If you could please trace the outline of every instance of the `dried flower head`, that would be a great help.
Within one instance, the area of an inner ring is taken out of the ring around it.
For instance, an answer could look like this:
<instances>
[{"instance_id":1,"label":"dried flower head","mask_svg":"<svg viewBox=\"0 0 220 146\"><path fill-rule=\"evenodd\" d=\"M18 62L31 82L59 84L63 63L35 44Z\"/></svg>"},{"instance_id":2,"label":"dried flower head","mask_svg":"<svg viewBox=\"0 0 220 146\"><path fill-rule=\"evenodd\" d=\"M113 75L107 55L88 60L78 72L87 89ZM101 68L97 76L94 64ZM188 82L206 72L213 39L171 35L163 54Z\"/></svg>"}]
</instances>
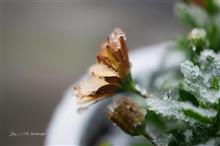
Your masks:
<instances>
[{"instance_id":1,"label":"dried flower head","mask_svg":"<svg viewBox=\"0 0 220 146\"><path fill-rule=\"evenodd\" d=\"M212 15L218 13L219 11L220 1L218 0L185 0L200 7L204 9L210 14Z\"/></svg>"},{"instance_id":2,"label":"dried flower head","mask_svg":"<svg viewBox=\"0 0 220 146\"><path fill-rule=\"evenodd\" d=\"M105 42L101 45L101 51L98 53L97 58L98 63L106 66L112 69L118 73L120 78L122 79L129 73L130 69L130 65L128 55L128 51L125 42L126 39L124 34L121 29L117 28L110 34L110 35L107 41Z\"/></svg>"},{"instance_id":3,"label":"dried flower head","mask_svg":"<svg viewBox=\"0 0 220 146\"><path fill-rule=\"evenodd\" d=\"M204 7L206 2L206 0L190 0L191 2L199 6Z\"/></svg>"},{"instance_id":4,"label":"dried flower head","mask_svg":"<svg viewBox=\"0 0 220 146\"><path fill-rule=\"evenodd\" d=\"M128 53L127 48L125 42L125 35L120 28L116 28L110 35L106 42L105 42L101 45L101 49L97 56L97 64L96 64L92 66L91 67L89 71L90 75L90 79L85 81L83 81L74 86L74 90L78 100L79 105L82 107L86 107L91 104L96 102L108 96L113 94L120 88L121 88L123 82L127 77L128 75L130 78L130 65L128 57Z\"/></svg>"},{"instance_id":5,"label":"dried flower head","mask_svg":"<svg viewBox=\"0 0 220 146\"><path fill-rule=\"evenodd\" d=\"M119 97L114 100L112 105L109 106L108 109L107 115L110 120L112 121L125 132L133 136L135 136L142 135L145 131L145 121L144 123L145 114L140 110L138 106L134 101L127 97Z\"/></svg>"}]
</instances>

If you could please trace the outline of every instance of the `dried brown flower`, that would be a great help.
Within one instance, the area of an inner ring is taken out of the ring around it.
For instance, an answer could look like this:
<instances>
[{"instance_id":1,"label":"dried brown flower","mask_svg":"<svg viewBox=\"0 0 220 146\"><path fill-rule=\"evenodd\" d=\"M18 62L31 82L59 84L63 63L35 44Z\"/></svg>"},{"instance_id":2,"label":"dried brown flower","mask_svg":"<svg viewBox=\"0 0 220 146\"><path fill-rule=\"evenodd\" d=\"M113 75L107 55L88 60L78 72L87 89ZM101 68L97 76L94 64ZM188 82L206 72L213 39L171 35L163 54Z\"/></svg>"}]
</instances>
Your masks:
<instances>
[{"instance_id":1,"label":"dried brown flower","mask_svg":"<svg viewBox=\"0 0 220 146\"><path fill-rule=\"evenodd\" d=\"M122 79L128 74L130 69L130 65L128 55L128 51L125 42L126 39L124 34L121 29L117 28L109 35L108 41L104 42L101 46L101 51L98 53L97 58L98 63L105 65L118 73L121 79Z\"/></svg>"},{"instance_id":2,"label":"dried brown flower","mask_svg":"<svg viewBox=\"0 0 220 146\"><path fill-rule=\"evenodd\" d=\"M204 7L205 6L206 0L191 0L191 2L199 6Z\"/></svg>"},{"instance_id":3,"label":"dried brown flower","mask_svg":"<svg viewBox=\"0 0 220 146\"><path fill-rule=\"evenodd\" d=\"M97 64L93 65L89 70L90 76L89 80L83 81L74 86L74 90L78 100L79 105L83 107L83 106L87 106L115 93L121 86L121 82L126 78L126 76L130 75L130 65L128 57L128 53L127 48L125 42L125 35L120 28L116 28L110 35L106 42L105 42L101 45L101 49L97 56Z\"/></svg>"},{"instance_id":4,"label":"dried brown flower","mask_svg":"<svg viewBox=\"0 0 220 146\"><path fill-rule=\"evenodd\" d=\"M144 134L145 126L144 122L145 114L140 110L138 106L134 101L127 97L119 97L114 100L112 105L109 106L108 109L107 115L110 120L112 121L125 132L131 135L136 136L143 134Z\"/></svg>"}]
</instances>

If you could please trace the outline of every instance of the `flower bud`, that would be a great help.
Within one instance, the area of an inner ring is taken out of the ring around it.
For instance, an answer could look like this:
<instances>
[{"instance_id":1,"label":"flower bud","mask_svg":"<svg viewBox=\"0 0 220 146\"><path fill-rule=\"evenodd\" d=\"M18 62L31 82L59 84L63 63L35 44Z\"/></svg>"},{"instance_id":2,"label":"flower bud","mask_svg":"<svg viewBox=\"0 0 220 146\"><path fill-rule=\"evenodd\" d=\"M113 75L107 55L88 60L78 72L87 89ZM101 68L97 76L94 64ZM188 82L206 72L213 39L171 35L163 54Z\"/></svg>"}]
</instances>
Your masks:
<instances>
[{"instance_id":1,"label":"flower bud","mask_svg":"<svg viewBox=\"0 0 220 146\"><path fill-rule=\"evenodd\" d=\"M113 102L108 108L108 110L107 114L108 118L125 132L133 136L138 136L143 134L144 132L145 134L145 114L140 110L138 106L134 101L127 97L117 97Z\"/></svg>"},{"instance_id":2,"label":"flower bud","mask_svg":"<svg viewBox=\"0 0 220 146\"><path fill-rule=\"evenodd\" d=\"M207 47L208 42L207 38L207 34L205 30L200 28L194 28L188 35L187 37L188 39L193 45L194 47L195 45L196 49L201 49L202 48ZM198 51L200 50L196 50Z\"/></svg>"}]
</instances>

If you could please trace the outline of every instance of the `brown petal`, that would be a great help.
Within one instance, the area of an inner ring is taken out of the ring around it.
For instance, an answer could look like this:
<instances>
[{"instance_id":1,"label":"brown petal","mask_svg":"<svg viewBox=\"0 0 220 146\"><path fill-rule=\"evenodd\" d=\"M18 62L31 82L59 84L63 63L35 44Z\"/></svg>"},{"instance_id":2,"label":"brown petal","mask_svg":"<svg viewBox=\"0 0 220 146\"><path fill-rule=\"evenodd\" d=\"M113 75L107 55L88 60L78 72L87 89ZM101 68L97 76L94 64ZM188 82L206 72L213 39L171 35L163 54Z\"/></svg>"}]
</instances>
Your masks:
<instances>
[{"instance_id":1,"label":"brown petal","mask_svg":"<svg viewBox=\"0 0 220 146\"><path fill-rule=\"evenodd\" d=\"M126 39L125 36L124 32L119 28L115 28L113 32L110 34L109 39L109 44L116 49L116 50L121 48L121 45L119 39L121 37L123 37L123 39Z\"/></svg>"},{"instance_id":2,"label":"brown petal","mask_svg":"<svg viewBox=\"0 0 220 146\"><path fill-rule=\"evenodd\" d=\"M111 52L110 47L108 43L109 42L105 42L101 45L101 49L97 56L97 59L98 63L101 63L116 71L120 70L119 69L119 66L117 61L112 54L112 50Z\"/></svg>"},{"instance_id":3,"label":"brown petal","mask_svg":"<svg viewBox=\"0 0 220 146\"><path fill-rule=\"evenodd\" d=\"M125 71L126 73L127 68L127 64L123 59L123 55L121 51L121 49L115 50L115 49L111 47L109 48L109 52L111 55L113 59L114 57L114 63L116 67L116 71L120 74L120 77L124 76Z\"/></svg>"},{"instance_id":4,"label":"brown petal","mask_svg":"<svg viewBox=\"0 0 220 146\"><path fill-rule=\"evenodd\" d=\"M102 64L97 64L93 65L90 69L90 73L91 75L96 77L101 78L108 82L109 84L117 86L119 85L120 79L119 73L116 72L112 69L107 67L106 65Z\"/></svg>"},{"instance_id":5,"label":"brown petal","mask_svg":"<svg viewBox=\"0 0 220 146\"><path fill-rule=\"evenodd\" d=\"M112 95L110 93L106 93L106 94L93 95L89 96L85 96L78 98L77 99L77 104L82 105L91 104L89 103L94 103L103 99L106 98L106 97Z\"/></svg>"},{"instance_id":6,"label":"brown petal","mask_svg":"<svg viewBox=\"0 0 220 146\"><path fill-rule=\"evenodd\" d=\"M191 0L191 2L199 6L204 7L205 7L205 4L207 4L206 0Z\"/></svg>"},{"instance_id":7,"label":"brown petal","mask_svg":"<svg viewBox=\"0 0 220 146\"><path fill-rule=\"evenodd\" d=\"M102 100L111 95L112 94L103 94L103 95L87 96L82 97L80 98L76 98L76 102L78 105L78 109L76 110L80 113L81 113L87 109L87 108L93 104L94 104L99 101Z\"/></svg>"},{"instance_id":8,"label":"brown petal","mask_svg":"<svg viewBox=\"0 0 220 146\"><path fill-rule=\"evenodd\" d=\"M119 39L121 45L121 49L123 58L126 63L128 67L130 66L128 54L128 50L124 39L125 38L121 37Z\"/></svg>"},{"instance_id":9,"label":"brown petal","mask_svg":"<svg viewBox=\"0 0 220 146\"><path fill-rule=\"evenodd\" d=\"M107 67L106 65L102 64L96 64L90 67L90 71L89 71L91 75L99 78L114 77L119 78L119 74L112 69Z\"/></svg>"},{"instance_id":10,"label":"brown petal","mask_svg":"<svg viewBox=\"0 0 220 146\"><path fill-rule=\"evenodd\" d=\"M130 65L128 57L128 51L125 42L125 35L120 28L116 28L112 34L110 36L108 42L109 40L109 49L110 53L118 64L119 68L119 70L117 70L120 74L121 78L123 78L125 74L129 71L130 67Z\"/></svg>"},{"instance_id":11,"label":"brown petal","mask_svg":"<svg viewBox=\"0 0 220 146\"><path fill-rule=\"evenodd\" d=\"M99 78L91 77L93 78L91 78L88 80L82 81L75 86L74 85L74 89L76 96L80 97L81 96L86 96L93 95L102 87L109 84L109 83Z\"/></svg>"}]
</instances>

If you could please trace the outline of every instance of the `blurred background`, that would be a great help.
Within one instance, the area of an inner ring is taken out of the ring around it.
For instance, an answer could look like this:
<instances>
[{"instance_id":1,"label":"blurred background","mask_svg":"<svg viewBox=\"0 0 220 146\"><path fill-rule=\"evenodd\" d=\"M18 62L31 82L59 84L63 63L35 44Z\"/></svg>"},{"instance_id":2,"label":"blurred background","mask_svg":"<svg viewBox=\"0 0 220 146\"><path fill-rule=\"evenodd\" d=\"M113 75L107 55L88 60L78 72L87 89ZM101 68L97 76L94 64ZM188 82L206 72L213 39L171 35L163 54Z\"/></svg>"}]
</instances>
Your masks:
<instances>
[{"instance_id":1,"label":"blurred background","mask_svg":"<svg viewBox=\"0 0 220 146\"><path fill-rule=\"evenodd\" d=\"M63 94L68 87L87 71L88 67L95 62L96 53L99 49L100 43L104 41L110 32L116 27L120 27L126 32L127 38L127 43L130 50L167 41L174 39L177 33L182 31L175 18L173 10L174 1L168 0L110 0L106 1L90 0L63 0L1 0L1 7L1 79L0 83L1 89L1 118L0 125L1 135L0 144L5 145L42 145L44 141L45 136L20 136L10 137L11 132L45 132L51 117L56 106L62 98Z\"/></svg>"}]
</instances>

